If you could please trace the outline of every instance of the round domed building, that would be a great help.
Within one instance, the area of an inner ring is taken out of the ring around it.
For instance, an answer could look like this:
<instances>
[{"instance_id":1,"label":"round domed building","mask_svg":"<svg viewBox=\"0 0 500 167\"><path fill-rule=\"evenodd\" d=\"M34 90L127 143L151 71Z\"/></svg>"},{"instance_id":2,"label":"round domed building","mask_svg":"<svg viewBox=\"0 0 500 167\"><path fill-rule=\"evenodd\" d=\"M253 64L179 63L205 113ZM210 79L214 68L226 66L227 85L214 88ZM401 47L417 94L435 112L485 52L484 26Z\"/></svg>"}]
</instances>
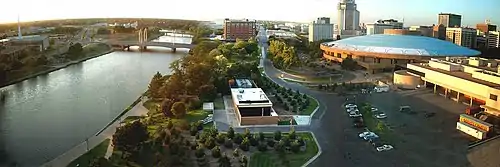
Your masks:
<instances>
[{"instance_id":1,"label":"round domed building","mask_svg":"<svg viewBox=\"0 0 500 167\"><path fill-rule=\"evenodd\" d=\"M351 58L357 62L361 66L371 73L380 72L386 70L392 71L397 65L405 66L406 64L428 60L431 58L458 57L477 56L481 52L460 46L448 41L422 36L377 34L375 35L370 35L353 37L335 41L323 43L320 45L320 49L323 50L323 57L328 60L332 61L341 62L347 58Z\"/></svg>"}]
</instances>

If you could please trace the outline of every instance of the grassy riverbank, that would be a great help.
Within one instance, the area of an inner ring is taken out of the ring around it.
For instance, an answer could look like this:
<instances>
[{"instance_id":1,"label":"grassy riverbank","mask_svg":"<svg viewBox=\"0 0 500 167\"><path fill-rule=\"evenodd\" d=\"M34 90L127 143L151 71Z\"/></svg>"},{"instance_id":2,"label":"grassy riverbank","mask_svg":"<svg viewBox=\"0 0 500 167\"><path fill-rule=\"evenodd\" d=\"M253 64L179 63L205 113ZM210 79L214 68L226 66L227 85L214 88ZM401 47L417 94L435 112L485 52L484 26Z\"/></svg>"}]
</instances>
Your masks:
<instances>
[{"instance_id":1,"label":"grassy riverbank","mask_svg":"<svg viewBox=\"0 0 500 167\"><path fill-rule=\"evenodd\" d=\"M92 44L90 44L83 48L82 53L82 58L76 60L63 63L56 66L41 66L21 71L17 73L12 77L11 77L4 83L0 83L0 87L2 87L18 83L31 78L36 77L40 75L47 74L51 72L56 71L60 69L65 68L71 65L77 64L93 58L113 52L113 49L106 44L96 43Z\"/></svg>"}]
</instances>

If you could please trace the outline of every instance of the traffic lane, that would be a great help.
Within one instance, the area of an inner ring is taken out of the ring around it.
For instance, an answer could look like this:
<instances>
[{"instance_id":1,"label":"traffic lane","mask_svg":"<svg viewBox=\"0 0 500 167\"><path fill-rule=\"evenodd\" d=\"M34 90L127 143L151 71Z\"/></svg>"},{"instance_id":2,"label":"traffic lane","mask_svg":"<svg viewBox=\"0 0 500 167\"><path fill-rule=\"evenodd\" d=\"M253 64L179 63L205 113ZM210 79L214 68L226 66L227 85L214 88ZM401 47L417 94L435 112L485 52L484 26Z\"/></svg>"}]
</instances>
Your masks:
<instances>
[{"instance_id":1,"label":"traffic lane","mask_svg":"<svg viewBox=\"0 0 500 167\"><path fill-rule=\"evenodd\" d=\"M441 98L438 96L425 98L431 98L426 100L410 96L402 96L394 92L388 93L374 94L370 101L382 110L385 110L388 115L386 122L393 128L397 140L392 144L396 146L396 151L405 152L407 156L403 157L408 164L422 166L441 166L445 165L460 166L467 164L466 152L467 140L455 130L455 126L458 116L443 110L439 105L444 105L452 107L451 105L460 105L453 102L442 101L434 98ZM422 113L413 114L399 113L399 105L410 105L416 112L429 111L437 112L435 116L431 118L425 118ZM429 100L435 102L429 104Z\"/></svg>"}]
</instances>

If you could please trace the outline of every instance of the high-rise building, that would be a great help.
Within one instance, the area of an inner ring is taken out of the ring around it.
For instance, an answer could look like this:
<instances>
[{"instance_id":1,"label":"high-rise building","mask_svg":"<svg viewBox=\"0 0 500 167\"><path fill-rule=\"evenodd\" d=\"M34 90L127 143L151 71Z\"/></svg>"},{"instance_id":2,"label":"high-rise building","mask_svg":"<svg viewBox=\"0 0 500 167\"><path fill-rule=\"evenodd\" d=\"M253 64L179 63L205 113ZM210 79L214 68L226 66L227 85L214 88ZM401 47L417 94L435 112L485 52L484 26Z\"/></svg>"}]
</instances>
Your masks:
<instances>
[{"instance_id":1,"label":"high-rise building","mask_svg":"<svg viewBox=\"0 0 500 167\"><path fill-rule=\"evenodd\" d=\"M433 28L433 33L432 37L437 38L442 40L446 40L446 27L443 26L445 25L439 24L438 25L434 25Z\"/></svg>"},{"instance_id":2,"label":"high-rise building","mask_svg":"<svg viewBox=\"0 0 500 167\"><path fill-rule=\"evenodd\" d=\"M489 31L487 34L486 44L487 48L496 48L500 47L500 32L498 31Z\"/></svg>"},{"instance_id":3,"label":"high-rise building","mask_svg":"<svg viewBox=\"0 0 500 167\"><path fill-rule=\"evenodd\" d=\"M384 30L387 29L393 29L393 25L377 23L372 23L374 24L366 24L366 34L369 35L380 34L384 34Z\"/></svg>"},{"instance_id":4,"label":"high-rise building","mask_svg":"<svg viewBox=\"0 0 500 167\"><path fill-rule=\"evenodd\" d=\"M497 26L489 23L489 21L488 19L485 23L479 24L476 25L476 28L480 34L484 34L490 31L495 31L497 30Z\"/></svg>"},{"instance_id":5,"label":"high-rise building","mask_svg":"<svg viewBox=\"0 0 500 167\"><path fill-rule=\"evenodd\" d=\"M459 27L453 28L449 27L447 28L446 29L446 40L454 43L458 45L470 48L472 48L476 47L476 42L477 42L476 38L477 34L477 29Z\"/></svg>"},{"instance_id":6,"label":"high-rise building","mask_svg":"<svg viewBox=\"0 0 500 167\"><path fill-rule=\"evenodd\" d=\"M393 27L393 29L403 29L403 24L402 22L398 22L398 20L392 19L387 19L385 20L378 20L377 23L386 24L392 25Z\"/></svg>"},{"instance_id":7,"label":"high-rise building","mask_svg":"<svg viewBox=\"0 0 500 167\"><path fill-rule=\"evenodd\" d=\"M438 25L441 24L445 26L446 27L450 27L452 28L457 27L461 27L461 15L454 14L448 13L440 13L438 16Z\"/></svg>"},{"instance_id":8,"label":"high-rise building","mask_svg":"<svg viewBox=\"0 0 500 167\"><path fill-rule=\"evenodd\" d=\"M330 18L328 17L321 17L317 18L317 19L316 23L319 24L330 24Z\"/></svg>"},{"instance_id":9,"label":"high-rise building","mask_svg":"<svg viewBox=\"0 0 500 167\"><path fill-rule=\"evenodd\" d=\"M224 24L223 33L224 31L223 38L226 40L230 41L234 41L237 39L247 40L251 38L256 36L256 20L250 21L248 19L244 20L234 20L226 19L224 20Z\"/></svg>"},{"instance_id":10,"label":"high-rise building","mask_svg":"<svg viewBox=\"0 0 500 167\"><path fill-rule=\"evenodd\" d=\"M357 30L359 30L360 14L358 10L357 11L357 6L355 2L355 0L341 0L338 4L338 17L337 21L338 21L336 29L338 32L335 33L342 35L344 34L351 35Z\"/></svg>"},{"instance_id":11,"label":"high-rise building","mask_svg":"<svg viewBox=\"0 0 500 167\"><path fill-rule=\"evenodd\" d=\"M319 18L316 20L321 22L320 23L316 22L309 24L309 41L311 42L318 41L326 39L333 39L333 24L325 24L327 23L323 21Z\"/></svg>"}]
</instances>

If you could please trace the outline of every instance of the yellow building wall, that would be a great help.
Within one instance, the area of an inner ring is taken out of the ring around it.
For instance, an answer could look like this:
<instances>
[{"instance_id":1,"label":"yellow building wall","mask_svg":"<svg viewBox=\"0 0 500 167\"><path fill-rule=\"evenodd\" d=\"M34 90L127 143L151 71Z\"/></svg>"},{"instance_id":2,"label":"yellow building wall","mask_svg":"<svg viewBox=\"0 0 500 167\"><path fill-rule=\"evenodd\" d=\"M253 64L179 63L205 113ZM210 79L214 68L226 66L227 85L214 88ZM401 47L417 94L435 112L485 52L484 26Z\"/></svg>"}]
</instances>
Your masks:
<instances>
[{"instance_id":1,"label":"yellow building wall","mask_svg":"<svg viewBox=\"0 0 500 167\"><path fill-rule=\"evenodd\" d=\"M398 70L400 71L395 71L393 77L393 82L397 87L405 89L414 89L419 85L423 82L422 81L420 78L420 77L408 74L406 70Z\"/></svg>"}]
</instances>

